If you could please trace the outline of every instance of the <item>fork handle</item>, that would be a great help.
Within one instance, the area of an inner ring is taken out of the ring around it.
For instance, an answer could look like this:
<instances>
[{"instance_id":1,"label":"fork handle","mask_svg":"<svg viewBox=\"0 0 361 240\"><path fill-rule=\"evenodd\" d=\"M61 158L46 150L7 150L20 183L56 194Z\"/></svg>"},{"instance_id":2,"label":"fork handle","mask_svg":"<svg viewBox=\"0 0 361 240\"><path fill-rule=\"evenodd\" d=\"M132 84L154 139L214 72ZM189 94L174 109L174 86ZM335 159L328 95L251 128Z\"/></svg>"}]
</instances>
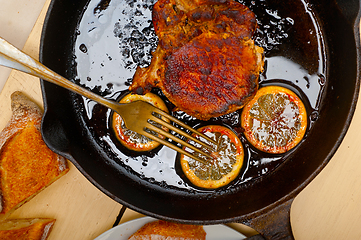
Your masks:
<instances>
[{"instance_id":1,"label":"fork handle","mask_svg":"<svg viewBox=\"0 0 361 240\"><path fill-rule=\"evenodd\" d=\"M1 65L24 72L60 86L81 95L97 102L113 110L115 110L113 101L104 98L74 83L66 79L45 66L35 59L18 49L7 41L0 37L0 65Z\"/></svg>"}]
</instances>

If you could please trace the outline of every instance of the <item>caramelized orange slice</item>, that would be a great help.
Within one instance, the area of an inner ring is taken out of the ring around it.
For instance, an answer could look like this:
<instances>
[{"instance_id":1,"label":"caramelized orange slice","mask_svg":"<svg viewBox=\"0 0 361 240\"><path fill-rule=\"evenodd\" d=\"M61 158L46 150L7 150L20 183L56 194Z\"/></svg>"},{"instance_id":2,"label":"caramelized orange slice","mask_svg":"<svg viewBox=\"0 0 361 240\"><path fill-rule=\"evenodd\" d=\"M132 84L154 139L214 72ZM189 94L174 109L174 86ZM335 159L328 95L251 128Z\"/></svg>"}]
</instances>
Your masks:
<instances>
[{"instance_id":1,"label":"caramelized orange slice","mask_svg":"<svg viewBox=\"0 0 361 240\"><path fill-rule=\"evenodd\" d=\"M303 138L307 127L307 113L304 105L300 98L292 91L286 88L278 86L268 86L259 89L256 95L246 106L243 110L241 117L242 126L245 130L244 134L248 140L253 146L262 151L275 154L279 154L284 153L295 147Z\"/></svg>"},{"instance_id":2,"label":"caramelized orange slice","mask_svg":"<svg viewBox=\"0 0 361 240\"><path fill-rule=\"evenodd\" d=\"M212 158L208 158L198 154L197 156L204 159L204 163L195 160L182 154L180 160L182 169L185 175L194 185L202 188L213 189L227 185L237 177L243 164L244 152L242 144L240 140L234 132L228 128L216 125L210 125L199 128L198 131L205 134L215 140L217 144L213 147L215 152L211 153ZM210 151L206 149L202 149L205 151Z\"/></svg>"},{"instance_id":3,"label":"caramelized orange slice","mask_svg":"<svg viewBox=\"0 0 361 240\"><path fill-rule=\"evenodd\" d=\"M156 148L161 144L126 128L124 123L120 115L114 112L113 117L112 126L119 141L127 148L134 151L148 151L152 150ZM152 93L148 93L144 95L139 95L130 93L121 99L119 103L129 103L135 101L145 101L162 110L168 113L168 110L163 100L157 95ZM154 135L158 135L159 137L163 138L165 137L157 134L158 133L153 133Z\"/></svg>"}]
</instances>

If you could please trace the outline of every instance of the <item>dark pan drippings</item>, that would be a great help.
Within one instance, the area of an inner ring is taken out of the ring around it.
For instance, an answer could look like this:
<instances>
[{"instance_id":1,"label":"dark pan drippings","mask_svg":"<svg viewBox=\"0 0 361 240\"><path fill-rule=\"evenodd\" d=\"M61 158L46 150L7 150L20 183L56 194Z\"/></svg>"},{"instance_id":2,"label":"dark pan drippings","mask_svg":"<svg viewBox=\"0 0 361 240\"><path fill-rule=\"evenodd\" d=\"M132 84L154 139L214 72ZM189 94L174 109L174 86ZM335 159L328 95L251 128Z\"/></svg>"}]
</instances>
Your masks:
<instances>
[{"instance_id":1,"label":"dark pan drippings","mask_svg":"<svg viewBox=\"0 0 361 240\"><path fill-rule=\"evenodd\" d=\"M126 93L137 66L145 67L149 65L151 60L151 53L157 46L158 40L153 30L151 19L152 7L155 1L149 0L140 1L130 0L125 1L119 0L105 1L91 0L78 27L79 34L75 46L74 53L76 60L78 74L75 81L108 98L118 99ZM324 41L317 17L313 15L312 8L302 1L246 1L240 1L247 6L256 14L259 27L254 38L257 45L263 47L265 51L265 69L260 78L260 86L273 84L285 86L295 91L302 99L306 106L309 118L308 132L312 130L313 123L317 120L319 111L322 101L323 89L327 83L326 74L326 61ZM152 183L164 186L170 186L195 190L182 175L177 162L177 154L164 146L148 153L137 153L128 150L118 142L110 126L111 111L87 99L83 99L85 107L84 118L96 141L114 161L115 166L127 168L131 172ZM219 124L228 126L234 130L242 140L246 151L245 162L242 173L228 188L237 186L274 171L278 165L284 162L294 150L282 155L272 155L261 152L251 147L243 135L239 118L241 111L237 111L205 122L200 121L182 112L176 112L172 114L187 124L195 127L207 124ZM162 97L169 109L173 108L172 104L167 100L159 90L154 89L154 93Z\"/></svg>"}]
</instances>

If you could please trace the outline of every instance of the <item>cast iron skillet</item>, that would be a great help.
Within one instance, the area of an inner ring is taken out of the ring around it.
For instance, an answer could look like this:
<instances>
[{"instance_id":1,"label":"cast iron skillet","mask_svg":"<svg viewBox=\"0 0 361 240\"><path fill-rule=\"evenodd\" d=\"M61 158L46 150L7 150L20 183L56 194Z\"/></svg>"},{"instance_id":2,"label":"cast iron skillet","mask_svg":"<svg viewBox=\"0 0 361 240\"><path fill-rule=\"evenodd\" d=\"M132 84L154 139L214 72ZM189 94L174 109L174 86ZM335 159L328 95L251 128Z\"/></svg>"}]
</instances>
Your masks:
<instances>
[{"instance_id":1,"label":"cast iron skillet","mask_svg":"<svg viewBox=\"0 0 361 240\"><path fill-rule=\"evenodd\" d=\"M349 126L355 107L358 96L360 63L359 58L359 1L318 0L309 2L319 18L326 49L326 83L322 95L322 103L318 112L318 117L304 141L288 155L286 160L271 172L235 188L215 191L186 191L153 183L134 174L126 167L117 165L116 163L96 140L82 117L85 109L80 97L52 84L42 81L42 88L45 110L42 127L43 138L51 149L67 158L97 187L114 200L136 211L161 219L196 224L212 224L230 222L241 222L253 227L268 239L292 238L289 220L289 210L293 199L324 167L338 148ZM40 51L40 61L58 73L69 79L74 79L74 64L73 49L77 34L77 25L88 0L52 0L44 25ZM106 5L110 1L101 1ZM286 3L279 1L281 5Z\"/></svg>"}]
</instances>

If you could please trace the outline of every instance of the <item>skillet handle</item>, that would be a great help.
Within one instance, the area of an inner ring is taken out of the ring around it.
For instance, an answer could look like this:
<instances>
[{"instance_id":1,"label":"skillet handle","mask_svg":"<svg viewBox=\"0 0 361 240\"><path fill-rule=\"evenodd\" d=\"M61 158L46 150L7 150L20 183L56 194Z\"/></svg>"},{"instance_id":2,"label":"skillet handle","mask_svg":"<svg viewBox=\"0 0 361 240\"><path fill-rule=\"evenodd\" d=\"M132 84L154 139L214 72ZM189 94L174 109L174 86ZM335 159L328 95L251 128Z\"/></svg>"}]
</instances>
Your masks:
<instances>
[{"instance_id":1,"label":"skillet handle","mask_svg":"<svg viewBox=\"0 0 361 240\"><path fill-rule=\"evenodd\" d=\"M290 220L290 211L291 205L294 199L293 198L266 212L248 221L242 223L256 230L261 235L256 235L246 239L249 240L262 240L260 239L269 240L294 240L291 227Z\"/></svg>"}]
</instances>

